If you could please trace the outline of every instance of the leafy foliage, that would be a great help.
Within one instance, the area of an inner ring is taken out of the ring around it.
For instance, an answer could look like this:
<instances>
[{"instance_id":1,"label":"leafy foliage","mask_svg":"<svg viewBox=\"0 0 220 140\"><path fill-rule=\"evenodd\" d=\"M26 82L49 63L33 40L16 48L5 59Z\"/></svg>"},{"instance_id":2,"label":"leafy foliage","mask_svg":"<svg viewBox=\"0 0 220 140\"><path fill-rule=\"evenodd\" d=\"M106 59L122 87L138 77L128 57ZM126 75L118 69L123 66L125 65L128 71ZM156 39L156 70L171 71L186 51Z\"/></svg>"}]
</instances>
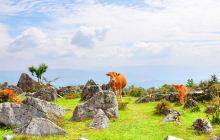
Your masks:
<instances>
[{"instance_id":1,"label":"leafy foliage","mask_svg":"<svg viewBox=\"0 0 220 140\"><path fill-rule=\"evenodd\" d=\"M144 94L146 94L146 90L145 89L140 87L136 87L133 85L129 87L126 91L127 95L135 97L139 97Z\"/></svg>"},{"instance_id":2,"label":"leafy foliage","mask_svg":"<svg viewBox=\"0 0 220 140\"><path fill-rule=\"evenodd\" d=\"M45 73L47 71L48 67L46 64L41 64L37 67L32 66L27 69L31 72L32 75L37 77L39 84L41 81L43 73Z\"/></svg>"},{"instance_id":3,"label":"leafy foliage","mask_svg":"<svg viewBox=\"0 0 220 140\"><path fill-rule=\"evenodd\" d=\"M155 113L159 115L167 115L168 114L170 109L171 109L171 103L165 100L163 100L159 102L155 108Z\"/></svg>"},{"instance_id":4,"label":"leafy foliage","mask_svg":"<svg viewBox=\"0 0 220 140\"><path fill-rule=\"evenodd\" d=\"M172 93L176 91L174 86L172 85L164 84L164 85L160 87L157 91L159 92L157 93L163 94L167 94Z\"/></svg>"}]
</instances>

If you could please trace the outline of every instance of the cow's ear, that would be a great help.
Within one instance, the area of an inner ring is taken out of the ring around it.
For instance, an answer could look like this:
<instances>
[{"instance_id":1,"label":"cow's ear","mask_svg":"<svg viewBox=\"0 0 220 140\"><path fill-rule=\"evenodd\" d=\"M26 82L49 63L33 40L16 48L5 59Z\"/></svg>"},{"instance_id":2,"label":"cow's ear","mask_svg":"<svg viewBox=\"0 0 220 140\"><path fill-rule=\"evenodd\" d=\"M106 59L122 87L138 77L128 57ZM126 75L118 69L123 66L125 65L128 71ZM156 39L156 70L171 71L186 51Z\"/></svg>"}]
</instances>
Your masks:
<instances>
[{"instance_id":1,"label":"cow's ear","mask_svg":"<svg viewBox=\"0 0 220 140\"><path fill-rule=\"evenodd\" d=\"M121 75L119 74L121 73L116 73L117 76Z\"/></svg>"},{"instance_id":2,"label":"cow's ear","mask_svg":"<svg viewBox=\"0 0 220 140\"><path fill-rule=\"evenodd\" d=\"M110 76L110 73L107 73L106 76Z\"/></svg>"}]
</instances>

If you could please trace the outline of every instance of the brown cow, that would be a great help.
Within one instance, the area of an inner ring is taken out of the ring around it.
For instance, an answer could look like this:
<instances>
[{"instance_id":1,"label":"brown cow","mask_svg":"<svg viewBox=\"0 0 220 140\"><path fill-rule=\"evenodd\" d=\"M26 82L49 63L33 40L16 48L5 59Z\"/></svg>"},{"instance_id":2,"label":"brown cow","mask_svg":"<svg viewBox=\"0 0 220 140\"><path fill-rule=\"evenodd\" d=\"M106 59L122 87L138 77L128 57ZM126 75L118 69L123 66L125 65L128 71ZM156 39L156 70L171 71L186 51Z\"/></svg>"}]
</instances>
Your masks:
<instances>
[{"instance_id":1,"label":"brown cow","mask_svg":"<svg viewBox=\"0 0 220 140\"><path fill-rule=\"evenodd\" d=\"M176 89L177 93L178 91L179 97L179 102L181 103L185 102L183 101L186 100L188 92L188 88L186 86L182 85L174 85Z\"/></svg>"},{"instance_id":2,"label":"brown cow","mask_svg":"<svg viewBox=\"0 0 220 140\"><path fill-rule=\"evenodd\" d=\"M126 86L127 82L125 76L119 73L115 72L110 72L106 74L106 75L110 77L110 79L109 84L115 94L117 95L117 93L115 92L119 91L119 96L121 100L122 96L122 91L125 86Z\"/></svg>"}]
</instances>

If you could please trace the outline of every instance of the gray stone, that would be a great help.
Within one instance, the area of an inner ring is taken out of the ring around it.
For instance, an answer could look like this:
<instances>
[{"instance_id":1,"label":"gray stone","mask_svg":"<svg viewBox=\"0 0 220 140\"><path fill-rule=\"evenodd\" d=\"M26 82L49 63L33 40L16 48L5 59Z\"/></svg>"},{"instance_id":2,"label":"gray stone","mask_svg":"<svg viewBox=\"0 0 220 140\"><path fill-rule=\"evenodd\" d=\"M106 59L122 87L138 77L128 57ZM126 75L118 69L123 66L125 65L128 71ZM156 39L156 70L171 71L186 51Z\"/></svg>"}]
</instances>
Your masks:
<instances>
[{"instance_id":1,"label":"gray stone","mask_svg":"<svg viewBox=\"0 0 220 140\"><path fill-rule=\"evenodd\" d=\"M0 89L4 89L8 87L8 82L3 82L5 83L0 84Z\"/></svg>"},{"instance_id":2,"label":"gray stone","mask_svg":"<svg viewBox=\"0 0 220 140\"><path fill-rule=\"evenodd\" d=\"M30 123L29 123L27 127L23 128L20 133L24 134L40 136L45 136L55 134L65 134L65 131L54 123L47 119L43 118L33 118Z\"/></svg>"},{"instance_id":3,"label":"gray stone","mask_svg":"<svg viewBox=\"0 0 220 140\"><path fill-rule=\"evenodd\" d=\"M31 97L27 97L23 102L23 104L19 105L18 105L14 103L8 103L8 102L0 104L0 124L2 124L9 127L18 128L23 127L30 123L30 120L31 122L32 118L39 117L50 119L56 117L64 117L64 112L62 108L56 105L49 102L44 101L36 98Z\"/></svg>"},{"instance_id":4,"label":"gray stone","mask_svg":"<svg viewBox=\"0 0 220 140\"><path fill-rule=\"evenodd\" d=\"M220 137L214 136L209 139L210 140L220 140Z\"/></svg>"},{"instance_id":5,"label":"gray stone","mask_svg":"<svg viewBox=\"0 0 220 140\"><path fill-rule=\"evenodd\" d=\"M179 117L181 116L181 113L175 110L171 110L173 111L169 111L171 112L167 115L165 117L161 122L179 122L180 121Z\"/></svg>"},{"instance_id":6,"label":"gray stone","mask_svg":"<svg viewBox=\"0 0 220 140\"><path fill-rule=\"evenodd\" d=\"M83 86L65 86L67 87L62 87L59 89L58 89L57 93L61 96L63 96L67 94L79 92L80 94L82 92Z\"/></svg>"},{"instance_id":7,"label":"gray stone","mask_svg":"<svg viewBox=\"0 0 220 140\"><path fill-rule=\"evenodd\" d=\"M90 126L88 127L98 129L108 128L108 124L109 120L108 118L102 110L103 109L98 109L96 112L95 116L94 117L94 118L90 124Z\"/></svg>"},{"instance_id":8,"label":"gray stone","mask_svg":"<svg viewBox=\"0 0 220 140\"><path fill-rule=\"evenodd\" d=\"M17 84L17 87L21 88L23 91L24 92L29 92L35 90L39 88L39 83L38 83L31 78L28 74L24 73L22 73Z\"/></svg>"},{"instance_id":9,"label":"gray stone","mask_svg":"<svg viewBox=\"0 0 220 140\"><path fill-rule=\"evenodd\" d=\"M192 128L200 132L206 133L210 133L212 130L212 126L210 122L200 118L198 119L193 123Z\"/></svg>"},{"instance_id":10,"label":"gray stone","mask_svg":"<svg viewBox=\"0 0 220 140\"><path fill-rule=\"evenodd\" d=\"M93 97L94 94L99 91L100 88L99 87L92 79L88 81L87 81L86 85L84 87L82 92L81 93L81 101L86 101Z\"/></svg>"},{"instance_id":11,"label":"gray stone","mask_svg":"<svg viewBox=\"0 0 220 140\"><path fill-rule=\"evenodd\" d=\"M86 138L82 138L84 137L77 139L79 140L89 140Z\"/></svg>"},{"instance_id":12,"label":"gray stone","mask_svg":"<svg viewBox=\"0 0 220 140\"><path fill-rule=\"evenodd\" d=\"M4 137L3 135L3 140L9 140L13 139L14 136L12 135L5 135Z\"/></svg>"},{"instance_id":13,"label":"gray stone","mask_svg":"<svg viewBox=\"0 0 220 140\"><path fill-rule=\"evenodd\" d=\"M211 107L207 107L205 111L205 113L210 114L212 114L216 112L218 108L215 106L209 106Z\"/></svg>"},{"instance_id":14,"label":"gray stone","mask_svg":"<svg viewBox=\"0 0 220 140\"><path fill-rule=\"evenodd\" d=\"M33 95L32 96L36 98L38 98L42 100L49 101L55 101L57 98L57 93L56 89L50 86L46 87L44 87L37 91L38 92L33 93Z\"/></svg>"},{"instance_id":15,"label":"gray stone","mask_svg":"<svg viewBox=\"0 0 220 140\"><path fill-rule=\"evenodd\" d=\"M163 139L165 140L183 140L183 139L172 136L168 136Z\"/></svg>"},{"instance_id":16,"label":"gray stone","mask_svg":"<svg viewBox=\"0 0 220 140\"><path fill-rule=\"evenodd\" d=\"M98 109L102 109L108 117L118 117L118 104L117 99L114 93L114 92L107 90L101 90L100 86L98 92L96 92L93 96L92 98L91 98L85 102L77 106L74 111L73 114L72 120L76 121L80 121L85 119L89 119L94 117L95 113L94 111Z\"/></svg>"},{"instance_id":17,"label":"gray stone","mask_svg":"<svg viewBox=\"0 0 220 140\"><path fill-rule=\"evenodd\" d=\"M198 106L196 101L192 99L189 99L185 102L184 107L185 108L199 107Z\"/></svg>"}]
</instances>

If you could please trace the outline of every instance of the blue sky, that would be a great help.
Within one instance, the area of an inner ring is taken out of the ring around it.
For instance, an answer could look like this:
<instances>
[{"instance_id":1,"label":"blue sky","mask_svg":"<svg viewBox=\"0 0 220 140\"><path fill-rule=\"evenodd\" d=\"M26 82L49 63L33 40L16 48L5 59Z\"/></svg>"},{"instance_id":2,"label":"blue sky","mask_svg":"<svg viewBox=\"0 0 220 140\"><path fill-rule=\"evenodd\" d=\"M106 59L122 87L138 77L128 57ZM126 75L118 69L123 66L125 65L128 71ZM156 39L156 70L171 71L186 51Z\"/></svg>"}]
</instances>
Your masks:
<instances>
[{"instance_id":1,"label":"blue sky","mask_svg":"<svg viewBox=\"0 0 220 140\"><path fill-rule=\"evenodd\" d=\"M48 64L52 72L59 69L76 71L80 70L101 82L106 82L106 77L102 78L107 71L117 71L125 73L130 80L130 83L155 83L160 84L168 82L173 83L178 83L186 81L188 77L196 79L198 81L210 76L213 72L220 76L220 41L220 20L219 16L220 10L220 0L178 0L180 1L171 0L68 0L1 0L0 5L0 61L0 69L2 75L6 75L4 71L26 71L28 66L43 63ZM78 81L85 81L85 78L76 76ZM2 79L7 80L7 76L3 76ZM9 75L8 79L12 79ZM72 79L75 80L73 75ZM88 72L93 71L93 73Z\"/></svg>"}]
</instances>

